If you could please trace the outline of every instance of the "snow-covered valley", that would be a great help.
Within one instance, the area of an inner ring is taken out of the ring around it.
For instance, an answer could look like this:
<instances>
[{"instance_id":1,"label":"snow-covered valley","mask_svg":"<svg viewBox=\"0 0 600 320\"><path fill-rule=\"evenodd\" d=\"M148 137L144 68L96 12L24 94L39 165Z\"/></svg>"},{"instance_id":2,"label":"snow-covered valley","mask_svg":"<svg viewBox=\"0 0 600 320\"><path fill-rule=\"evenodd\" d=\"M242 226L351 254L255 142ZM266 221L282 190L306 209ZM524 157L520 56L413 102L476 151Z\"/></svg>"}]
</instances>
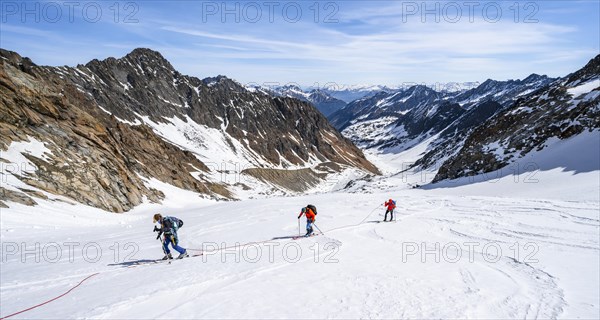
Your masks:
<instances>
[{"instance_id":1,"label":"snow-covered valley","mask_svg":"<svg viewBox=\"0 0 600 320\"><path fill-rule=\"evenodd\" d=\"M138 319L143 318L470 318L600 318L600 201L599 140L597 131L585 136L555 143L526 161L563 157L566 168L543 162L536 170L479 181L419 189L410 188L424 177L424 173L398 174L404 162L412 160L419 147L400 154L366 154L370 161L380 166L385 175L344 192L317 193L313 195L224 202L202 199L192 192L161 185L167 199L161 204L144 204L125 214L113 214L81 205L43 201L35 209L17 204L2 210L0 238L2 242L0 314L3 318L59 297L51 302L11 317L15 319L64 318ZM180 231L181 244L194 256L170 264L153 262L164 255L152 229L152 215L157 212L178 217L186 222ZM318 207L317 226L325 235L294 240L290 238L304 232L304 219L298 224L299 209L310 202ZM392 197L397 201L396 222L383 224L384 201ZM579 161L564 159L579 152ZM535 183L526 179L534 172Z\"/></svg>"}]
</instances>

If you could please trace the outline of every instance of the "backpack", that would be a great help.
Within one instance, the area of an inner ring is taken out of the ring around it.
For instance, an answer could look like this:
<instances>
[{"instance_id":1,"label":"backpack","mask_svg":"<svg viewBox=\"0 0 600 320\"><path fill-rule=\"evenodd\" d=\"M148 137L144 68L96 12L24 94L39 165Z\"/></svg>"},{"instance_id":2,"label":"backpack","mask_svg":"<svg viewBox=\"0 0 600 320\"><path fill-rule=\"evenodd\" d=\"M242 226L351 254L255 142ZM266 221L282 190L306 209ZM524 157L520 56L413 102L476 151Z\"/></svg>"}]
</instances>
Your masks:
<instances>
[{"instance_id":1,"label":"backpack","mask_svg":"<svg viewBox=\"0 0 600 320\"><path fill-rule=\"evenodd\" d=\"M310 204L306 206L308 208L312 210L316 217L317 213L317 210L315 206Z\"/></svg>"},{"instance_id":2,"label":"backpack","mask_svg":"<svg viewBox=\"0 0 600 320\"><path fill-rule=\"evenodd\" d=\"M168 217L174 225L175 229L177 230L183 226L184 224L184 222L182 220L175 217Z\"/></svg>"}]
</instances>

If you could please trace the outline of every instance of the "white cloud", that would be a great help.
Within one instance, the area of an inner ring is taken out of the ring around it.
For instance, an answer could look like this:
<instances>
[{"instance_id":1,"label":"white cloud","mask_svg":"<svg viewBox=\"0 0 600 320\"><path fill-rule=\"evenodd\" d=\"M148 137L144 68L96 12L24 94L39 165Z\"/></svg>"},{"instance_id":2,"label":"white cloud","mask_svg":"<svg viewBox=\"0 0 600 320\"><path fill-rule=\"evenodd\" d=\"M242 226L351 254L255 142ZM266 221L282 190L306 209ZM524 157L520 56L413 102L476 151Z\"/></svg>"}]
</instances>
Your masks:
<instances>
[{"instance_id":1,"label":"white cloud","mask_svg":"<svg viewBox=\"0 0 600 320\"><path fill-rule=\"evenodd\" d=\"M562 45L563 39L576 30L572 27L548 24L517 24L504 21L493 24L481 20L474 23L465 22L453 24L425 24L419 23L405 24L388 30L356 35L315 24L304 30L313 36L297 41L274 38L272 34L259 34L254 29L233 34L175 26L165 26L160 29L198 38L198 42L205 40L218 40L217 44L206 44L223 50L203 54L207 57L230 61L230 65L220 67L236 69L238 75L250 80L241 70L256 70L250 64L257 63L265 76L274 73L281 74L282 66L276 61L283 60L298 61L317 71L315 75L287 75L290 81L314 79L338 81L340 77L347 79L348 75L339 70L351 70L358 76L376 79L379 74L389 82L392 73L405 73L396 75L397 81L421 81L425 79L407 79L402 77L418 74L434 75L444 77L443 71L451 71L449 79L439 80L481 80L483 72L490 72L489 76L506 76L509 72L521 71L519 61L526 57L533 59L548 52L572 53L572 49ZM476 74L478 79L454 78L457 70L472 77ZM294 39L295 28L281 31L290 39ZM265 60L273 63L252 62L253 60ZM326 79L328 75L338 79ZM286 25L277 27L285 29Z\"/></svg>"},{"instance_id":2,"label":"white cloud","mask_svg":"<svg viewBox=\"0 0 600 320\"><path fill-rule=\"evenodd\" d=\"M85 32L74 36L69 32L57 34L41 29L3 25L3 43L18 44L15 49L24 48L35 53L31 58L39 58L41 63L60 64L84 63L89 59L124 54L138 46L149 47L160 51L182 72L201 77L224 74L244 82L261 82L274 81L310 84L314 82L376 83L391 84L409 81L420 82L451 81L480 81L489 78L505 79L519 77L534 72L559 76L572 71L597 53L597 42L577 41L586 31L582 24L564 22L525 24L506 19L491 24L478 17L473 24L466 17L458 23L421 23L418 17L403 23L401 14L402 4L395 2L378 2L368 6L354 2L342 2L337 17L339 24L314 23L306 20L295 23L284 22L247 24L201 23L193 19L181 19L172 13L160 15L161 10L145 10L139 24L132 25L118 24L104 34L97 32L111 25L97 26L93 37L86 37ZM47 41L32 42L31 39L51 39L52 45Z\"/></svg>"}]
</instances>

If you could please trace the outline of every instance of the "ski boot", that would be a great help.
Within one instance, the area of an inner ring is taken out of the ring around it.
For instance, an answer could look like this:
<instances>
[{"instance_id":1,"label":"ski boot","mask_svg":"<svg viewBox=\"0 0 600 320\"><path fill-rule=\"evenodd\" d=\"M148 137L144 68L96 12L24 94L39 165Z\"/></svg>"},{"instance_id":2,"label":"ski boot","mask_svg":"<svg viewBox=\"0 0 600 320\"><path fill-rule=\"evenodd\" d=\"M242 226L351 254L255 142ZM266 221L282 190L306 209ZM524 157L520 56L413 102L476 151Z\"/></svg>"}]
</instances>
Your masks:
<instances>
[{"instance_id":1,"label":"ski boot","mask_svg":"<svg viewBox=\"0 0 600 320\"><path fill-rule=\"evenodd\" d=\"M169 260L173 259L172 255L170 254L172 253L169 253L165 255L161 260Z\"/></svg>"},{"instance_id":2,"label":"ski boot","mask_svg":"<svg viewBox=\"0 0 600 320\"><path fill-rule=\"evenodd\" d=\"M189 253L188 255L187 251L187 250L183 252L185 253L181 253L177 258L178 259L182 259L186 257L189 257Z\"/></svg>"}]
</instances>

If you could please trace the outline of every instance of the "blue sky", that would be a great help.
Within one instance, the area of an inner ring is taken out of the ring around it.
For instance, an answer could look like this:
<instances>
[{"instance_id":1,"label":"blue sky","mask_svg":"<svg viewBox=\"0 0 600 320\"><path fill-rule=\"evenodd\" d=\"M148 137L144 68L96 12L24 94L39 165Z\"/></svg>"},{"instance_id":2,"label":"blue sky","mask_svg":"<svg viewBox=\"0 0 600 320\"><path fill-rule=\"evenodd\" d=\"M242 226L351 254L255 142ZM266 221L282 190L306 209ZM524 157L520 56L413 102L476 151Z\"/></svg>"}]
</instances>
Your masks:
<instances>
[{"instance_id":1,"label":"blue sky","mask_svg":"<svg viewBox=\"0 0 600 320\"><path fill-rule=\"evenodd\" d=\"M113 1L17 1L3 0L1 4L0 47L15 51L39 64L50 65L77 65L95 58L120 57L137 47L147 47L161 52L180 72L202 78L222 74L244 83L296 83L304 85L345 84L377 84L396 85L409 82L422 83L481 81L490 78L501 80L523 78L532 73L563 76L578 69L600 52L600 1L309 1L177 1Z\"/></svg>"}]
</instances>

